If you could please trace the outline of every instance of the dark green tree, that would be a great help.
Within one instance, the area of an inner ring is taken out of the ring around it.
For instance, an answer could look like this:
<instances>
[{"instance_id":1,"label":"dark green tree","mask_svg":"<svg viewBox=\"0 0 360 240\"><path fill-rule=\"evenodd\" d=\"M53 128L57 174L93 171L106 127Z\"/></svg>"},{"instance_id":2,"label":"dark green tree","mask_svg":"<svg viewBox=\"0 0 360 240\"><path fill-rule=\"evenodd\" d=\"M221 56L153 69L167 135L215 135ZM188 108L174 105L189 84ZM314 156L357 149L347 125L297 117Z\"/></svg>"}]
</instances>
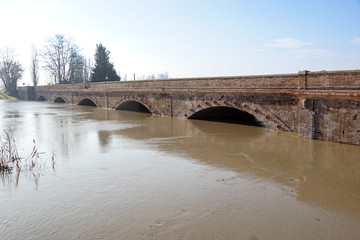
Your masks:
<instances>
[{"instance_id":1,"label":"dark green tree","mask_svg":"<svg viewBox=\"0 0 360 240\"><path fill-rule=\"evenodd\" d=\"M92 68L91 80L92 82L113 81L120 81L120 77L117 74L112 63L110 63L109 58L110 51L106 50L106 48L100 43L96 45L95 60L95 65L93 69Z\"/></svg>"}]
</instances>

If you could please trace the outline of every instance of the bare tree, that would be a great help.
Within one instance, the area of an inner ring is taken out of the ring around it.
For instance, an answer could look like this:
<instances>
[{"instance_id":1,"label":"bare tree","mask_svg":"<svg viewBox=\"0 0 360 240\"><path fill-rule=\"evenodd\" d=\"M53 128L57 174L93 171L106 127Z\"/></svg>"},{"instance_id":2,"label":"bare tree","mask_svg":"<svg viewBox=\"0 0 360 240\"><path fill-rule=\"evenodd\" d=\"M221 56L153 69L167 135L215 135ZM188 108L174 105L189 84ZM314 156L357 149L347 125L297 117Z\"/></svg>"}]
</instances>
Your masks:
<instances>
[{"instance_id":1,"label":"bare tree","mask_svg":"<svg viewBox=\"0 0 360 240\"><path fill-rule=\"evenodd\" d=\"M38 56L37 48L34 46L32 46L32 50L31 65L31 76L34 87L35 85L36 87L39 81L39 54Z\"/></svg>"},{"instance_id":2,"label":"bare tree","mask_svg":"<svg viewBox=\"0 0 360 240\"><path fill-rule=\"evenodd\" d=\"M85 58L76 51L72 50L71 57L70 55L69 70L69 82L72 83L80 83L84 82L86 61Z\"/></svg>"},{"instance_id":3,"label":"bare tree","mask_svg":"<svg viewBox=\"0 0 360 240\"><path fill-rule=\"evenodd\" d=\"M89 76L91 68L88 66L88 63L85 57L84 59L84 66L83 70L84 74L83 73L84 77L83 82L84 83L88 82L90 77Z\"/></svg>"},{"instance_id":4,"label":"bare tree","mask_svg":"<svg viewBox=\"0 0 360 240\"><path fill-rule=\"evenodd\" d=\"M90 81L91 79L91 73L92 73L91 69L93 68L91 59L89 58L88 58L87 62L85 58L85 62L84 75L85 76L84 81L85 83Z\"/></svg>"},{"instance_id":5,"label":"bare tree","mask_svg":"<svg viewBox=\"0 0 360 240\"><path fill-rule=\"evenodd\" d=\"M19 62L15 58L15 53L13 49L10 48L6 48L0 52L0 78L2 81L5 88L9 95L17 97L16 96L18 95L17 88L17 83L19 79L21 79L24 70Z\"/></svg>"},{"instance_id":6,"label":"bare tree","mask_svg":"<svg viewBox=\"0 0 360 240\"><path fill-rule=\"evenodd\" d=\"M71 56L74 52L78 52L78 48L71 39L67 39L64 35L55 35L55 38L49 38L41 54L43 58L44 63L44 67L49 73L53 78L55 83L69 83L70 71L69 72Z\"/></svg>"}]
</instances>

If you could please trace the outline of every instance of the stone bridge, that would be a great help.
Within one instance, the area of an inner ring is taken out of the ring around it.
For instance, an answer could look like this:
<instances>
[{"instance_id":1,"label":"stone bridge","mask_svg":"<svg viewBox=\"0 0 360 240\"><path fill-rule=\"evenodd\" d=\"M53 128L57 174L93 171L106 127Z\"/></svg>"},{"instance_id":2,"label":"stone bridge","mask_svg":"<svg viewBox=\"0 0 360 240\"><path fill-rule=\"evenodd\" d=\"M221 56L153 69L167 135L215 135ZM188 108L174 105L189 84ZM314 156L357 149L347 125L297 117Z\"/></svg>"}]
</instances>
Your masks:
<instances>
[{"instance_id":1,"label":"stone bridge","mask_svg":"<svg viewBox=\"0 0 360 240\"><path fill-rule=\"evenodd\" d=\"M221 77L176 79L94 83L29 87L19 87L20 98L26 100L40 100L92 106L109 109L148 112L158 116L166 116L196 119L248 119L252 118L264 125L274 129L293 132L297 132L300 137L360 145L360 71L324 71L316 72L302 71L296 74L263 75L253 76Z\"/></svg>"}]
</instances>

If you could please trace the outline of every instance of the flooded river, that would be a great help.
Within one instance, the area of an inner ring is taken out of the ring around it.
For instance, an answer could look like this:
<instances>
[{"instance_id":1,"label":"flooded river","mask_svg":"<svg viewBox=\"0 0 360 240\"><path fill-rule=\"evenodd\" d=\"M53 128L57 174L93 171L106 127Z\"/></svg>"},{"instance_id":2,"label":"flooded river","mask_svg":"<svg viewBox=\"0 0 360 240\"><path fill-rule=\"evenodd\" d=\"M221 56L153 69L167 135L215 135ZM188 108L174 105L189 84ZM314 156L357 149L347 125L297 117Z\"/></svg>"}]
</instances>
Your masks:
<instances>
[{"instance_id":1,"label":"flooded river","mask_svg":"<svg viewBox=\"0 0 360 240\"><path fill-rule=\"evenodd\" d=\"M215 239L246 239L250 240L273 239L360 239L360 147L298 138L297 134L275 131L265 128L233 124L152 116L144 113L98 109L92 107L40 102L0 101L0 130L10 131L14 134L20 155L25 157L30 154L34 138L43 160L50 161L52 151L56 154L55 172L50 166L44 168L37 183L31 173L22 172L18 180L3 175L0 187L0 239Z\"/></svg>"}]
</instances>

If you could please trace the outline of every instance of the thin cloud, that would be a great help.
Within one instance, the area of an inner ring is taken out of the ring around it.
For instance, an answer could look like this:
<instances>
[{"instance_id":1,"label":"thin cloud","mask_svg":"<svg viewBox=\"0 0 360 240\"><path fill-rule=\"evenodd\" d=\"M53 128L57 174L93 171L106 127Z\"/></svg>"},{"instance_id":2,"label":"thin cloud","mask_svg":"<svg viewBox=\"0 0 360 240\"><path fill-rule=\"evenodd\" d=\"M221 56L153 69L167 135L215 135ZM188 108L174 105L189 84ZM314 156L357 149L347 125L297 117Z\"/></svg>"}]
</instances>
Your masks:
<instances>
[{"instance_id":1,"label":"thin cloud","mask_svg":"<svg viewBox=\"0 0 360 240\"><path fill-rule=\"evenodd\" d=\"M360 45L360 37L359 37L352 39L350 42L355 45Z\"/></svg>"},{"instance_id":2,"label":"thin cloud","mask_svg":"<svg viewBox=\"0 0 360 240\"><path fill-rule=\"evenodd\" d=\"M310 42L303 42L299 40L291 38L283 38L281 39L274 39L272 43L267 44L267 46L275 47L280 48L299 48L305 46L312 45L312 43Z\"/></svg>"},{"instance_id":3,"label":"thin cloud","mask_svg":"<svg viewBox=\"0 0 360 240\"><path fill-rule=\"evenodd\" d=\"M291 58L300 59L309 58L317 58L315 59L324 58L328 58L334 56L335 54L334 52L326 49L302 49L300 50L295 50L291 53L293 53L293 55L287 58Z\"/></svg>"}]
</instances>

